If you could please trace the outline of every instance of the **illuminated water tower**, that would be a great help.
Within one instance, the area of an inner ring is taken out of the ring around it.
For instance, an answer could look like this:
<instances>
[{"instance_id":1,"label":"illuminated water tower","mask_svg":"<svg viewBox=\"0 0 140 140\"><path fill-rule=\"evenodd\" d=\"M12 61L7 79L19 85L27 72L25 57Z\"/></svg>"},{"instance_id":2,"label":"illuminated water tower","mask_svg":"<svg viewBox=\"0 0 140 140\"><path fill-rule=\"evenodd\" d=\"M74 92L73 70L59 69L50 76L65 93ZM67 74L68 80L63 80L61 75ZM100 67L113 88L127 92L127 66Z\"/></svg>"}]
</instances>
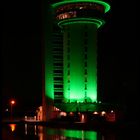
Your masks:
<instances>
[{"instance_id":1,"label":"illuminated water tower","mask_svg":"<svg viewBox=\"0 0 140 140\"><path fill-rule=\"evenodd\" d=\"M61 43L52 45L52 48L49 48L47 54L46 53L47 60L51 60L46 62L45 81L45 91L46 97L53 99L55 105L55 101L63 102L62 105L68 102L71 103L75 102L82 103L98 102L97 85L97 31L105 22L103 18L104 14L110 10L110 6L107 2L99 0L64 0L66 1L61 1L52 4L52 8L54 12L55 21L61 30L62 34L62 46ZM58 38L57 35L56 35L55 42Z\"/></svg>"}]
</instances>

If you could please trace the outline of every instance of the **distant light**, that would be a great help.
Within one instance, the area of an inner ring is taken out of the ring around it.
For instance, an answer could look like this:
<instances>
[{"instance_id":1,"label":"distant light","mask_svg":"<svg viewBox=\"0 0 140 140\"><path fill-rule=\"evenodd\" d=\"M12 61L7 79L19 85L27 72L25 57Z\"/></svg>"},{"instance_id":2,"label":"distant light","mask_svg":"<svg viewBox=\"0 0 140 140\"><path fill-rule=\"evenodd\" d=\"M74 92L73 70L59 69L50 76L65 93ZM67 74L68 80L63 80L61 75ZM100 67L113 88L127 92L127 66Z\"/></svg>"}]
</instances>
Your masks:
<instances>
[{"instance_id":1,"label":"distant light","mask_svg":"<svg viewBox=\"0 0 140 140\"><path fill-rule=\"evenodd\" d=\"M13 106L15 104L15 100L11 100L10 104L11 103Z\"/></svg>"},{"instance_id":2,"label":"distant light","mask_svg":"<svg viewBox=\"0 0 140 140\"><path fill-rule=\"evenodd\" d=\"M6 112L9 111L8 108L5 110Z\"/></svg>"},{"instance_id":3,"label":"distant light","mask_svg":"<svg viewBox=\"0 0 140 140\"><path fill-rule=\"evenodd\" d=\"M23 117L26 119L24 120L27 120L27 116Z\"/></svg>"},{"instance_id":4,"label":"distant light","mask_svg":"<svg viewBox=\"0 0 140 140\"><path fill-rule=\"evenodd\" d=\"M74 115L74 113L72 112L70 112L70 115Z\"/></svg>"},{"instance_id":5,"label":"distant light","mask_svg":"<svg viewBox=\"0 0 140 140\"><path fill-rule=\"evenodd\" d=\"M65 112L60 112L60 116L67 116L67 113Z\"/></svg>"},{"instance_id":6,"label":"distant light","mask_svg":"<svg viewBox=\"0 0 140 140\"><path fill-rule=\"evenodd\" d=\"M111 110L111 114L112 113L115 111Z\"/></svg>"},{"instance_id":7,"label":"distant light","mask_svg":"<svg viewBox=\"0 0 140 140\"><path fill-rule=\"evenodd\" d=\"M60 109L54 106L54 111L60 111Z\"/></svg>"},{"instance_id":8,"label":"distant light","mask_svg":"<svg viewBox=\"0 0 140 140\"><path fill-rule=\"evenodd\" d=\"M103 116L107 113L104 111L103 111L101 112L101 116Z\"/></svg>"},{"instance_id":9,"label":"distant light","mask_svg":"<svg viewBox=\"0 0 140 140\"><path fill-rule=\"evenodd\" d=\"M81 122L85 122L85 117L83 113L81 117Z\"/></svg>"},{"instance_id":10,"label":"distant light","mask_svg":"<svg viewBox=\"0 0 140 140\"><path fill-rule=\"evenodd\" d=\"M94 114L98 114L98 112L96 111L94 112L92 113Z\"/></svg>"}]
</instances>

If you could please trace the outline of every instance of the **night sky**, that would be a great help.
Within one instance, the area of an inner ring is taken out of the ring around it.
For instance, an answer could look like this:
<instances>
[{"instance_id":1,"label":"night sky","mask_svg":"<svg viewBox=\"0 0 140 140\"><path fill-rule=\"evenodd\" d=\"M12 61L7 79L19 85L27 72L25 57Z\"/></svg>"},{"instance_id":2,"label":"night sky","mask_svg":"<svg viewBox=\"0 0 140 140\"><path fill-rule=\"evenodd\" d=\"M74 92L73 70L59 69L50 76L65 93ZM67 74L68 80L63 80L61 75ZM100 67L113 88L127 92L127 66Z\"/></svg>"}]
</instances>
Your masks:
<instances>
[{"instance_id":1,"label":"night sky","mask_svg":"<svg viewBox=\"0 0 140 140\"><path fill-rule=\"evenodd\" d=\"M41 1L40 3L36 1L14 1L10 2L5 2L4 9L4 13L3 36L3 49L2 53L3 69L3 88L2 86L3 95L2 99L4 106L6 106L11 98L15 98L17 102L15 107L18 109L27 110L33 109L37 107L41 104L41 81L41 29L42 31L41 23L42 25L41 19L42 21L41 12Z\"/></svg>"},{"instance_id":2,"label":"night sky","mask_svg":"<svg viewBox=\"0 0 140 140\"><path fill-rule=\"evenodd\" d=\"M43 18L42 9L43 1L36 1L25 0L23 1L5 1L3 8L4 18L3 23L3 27L2 68L2 100L3 108L8 107L8 103L9 99L14 98L18 101L16 106L17 110L23 110L26 112L35 108L41 104L42 83L41 70L42 66L41 53L41 49L43 46L42 40L43 36ZM126 2L121 0L113 0L110 2L112 7L111 12L106 14L106 23L102 29L103 30L99 30L98 46L99 60L99 82L100 92L103 96L103 101L121 102L125 102L127 107L128 106L132 109L137 110L137 97L139 89L138 88L138 77L139 73L138 69L139 65L137 41L136 30L136 19L137 19L135 2L130 0Z\"/></svg>"}]
</instances>

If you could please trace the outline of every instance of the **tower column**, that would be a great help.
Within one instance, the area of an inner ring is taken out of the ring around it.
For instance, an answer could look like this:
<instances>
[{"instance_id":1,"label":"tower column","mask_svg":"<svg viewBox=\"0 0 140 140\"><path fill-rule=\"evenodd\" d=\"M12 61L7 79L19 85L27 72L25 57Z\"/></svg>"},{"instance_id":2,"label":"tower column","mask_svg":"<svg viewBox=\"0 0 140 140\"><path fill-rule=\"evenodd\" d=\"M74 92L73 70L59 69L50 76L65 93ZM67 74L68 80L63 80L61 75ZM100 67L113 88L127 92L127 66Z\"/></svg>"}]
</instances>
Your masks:
<instances>
[{"instance_id":1,"label":"tower column","mask_svg":"<svg viewBox=\"0 0 140 140\"><path fill-rule=\"evenodd\" d=\"M52 6L54 17L52 18L54 22L53 25L62 28L63 34L63 47L56 35L56 39L51 32L47 37L46 47L45 66L45 94L47 103L46 107L51 114L52 110L51 107L55 106L59 108L60 110L65 111L69 110L70 111L77 111L77 106L78 106L77 102L80 102L81 106L81 111L85 112L89 109L84 102L88 102L92 104L97 101L97 29L104 24L103 17L104 14L109 11L110 5L104 1L98 0L75 0L77 1L71 0L52 2L51 6ZM67 101L69 101L72 108L68 109ZM55 42L50 42L53 40ZM51 116L47 115L51 118Z\"/></svg>"},{"instance_id":2,"label":"tower column","mask_svg":"<svg viewBox=\"0 0 140 140\"><path fill-rule=\"evenodd\" d=\"M97 25L93 23L84 23L82 21L78 23L74 23L67 25L62 25L63 31L63 48L64 52L63 53L64 59L63 64L64 62L64 98L67 100L65 101L70 100L70 102L78 101L79 102L85 102L85 100L91 102L93 102L97 100L97 51L96 53L97 47L96 35L97 29Z\"/></svg>"}]
</instances>

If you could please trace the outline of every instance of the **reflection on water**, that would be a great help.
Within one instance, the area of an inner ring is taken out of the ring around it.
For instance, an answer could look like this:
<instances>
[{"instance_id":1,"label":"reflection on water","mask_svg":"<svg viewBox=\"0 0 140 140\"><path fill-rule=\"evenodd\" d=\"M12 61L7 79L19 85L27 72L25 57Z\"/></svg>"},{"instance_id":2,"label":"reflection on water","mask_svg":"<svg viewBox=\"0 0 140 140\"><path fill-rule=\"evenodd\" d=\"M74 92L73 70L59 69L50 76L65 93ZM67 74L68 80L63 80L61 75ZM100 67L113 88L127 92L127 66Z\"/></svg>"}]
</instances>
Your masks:
<instances>
[{"instance_id":1,"label":"reflection on water","mask_svg":"<svg viewBox=\"0 0 140 140\"><path fill-rule=\"evenodd\" d=\"M38 136L38 140L45 140L49 138L51 140L65 140L69 138L72 140L76 139L87 140L85 139L92 140L97 140L97 132L93 131L76 130L64 129L57 129L45 127L38 125L33 125L33 126L25 124L25 135L30 135L31 133L31 126L33 130L34 128L33 132L34 130L34 135L37 135Z\"/></svg>"},{"instance_id":2,"label":"reflection on water","mask_svg":"<svg viewBox=\"0 0 140 140\"><path fill-rule=\"evenodd\" d=\"M6 125L6 123L2 128L2 140L39 140L115 140L128 139L125 137L121 135L123 134L122 132L120 136L120 134L115 132L101 132L85 130L81 130L63 129L62 128L60 129L47 127L39 125L25 124L10 124Z\"/></svg>"},{"instance_id":3,"label":"reflection on water","mask_svg":"<svg viewBox=\"0 0 140 140\"><path fill-rule=\"evenodd\" d=\"M12 132L15 131L16 127L16 124L9 124L10 127Z\"/></svg>"},{"instance_id":4,"label":"reflection on water","mask_svg":"<svg viewBox=\"0 0 140 140\"><path fill-rule=\"evenodd\" d=\"M61 129L57 130L59 129L47 129L46 133L47 131L47 135L48 134L54 137L55 138L60 138L58 139L62 138L61 139L63 138L63 140L67 138L76 139L86 140L84 139L93 140L97 140L97 132L93 131L76 130Z\"/></svg>"}]
</instances>

